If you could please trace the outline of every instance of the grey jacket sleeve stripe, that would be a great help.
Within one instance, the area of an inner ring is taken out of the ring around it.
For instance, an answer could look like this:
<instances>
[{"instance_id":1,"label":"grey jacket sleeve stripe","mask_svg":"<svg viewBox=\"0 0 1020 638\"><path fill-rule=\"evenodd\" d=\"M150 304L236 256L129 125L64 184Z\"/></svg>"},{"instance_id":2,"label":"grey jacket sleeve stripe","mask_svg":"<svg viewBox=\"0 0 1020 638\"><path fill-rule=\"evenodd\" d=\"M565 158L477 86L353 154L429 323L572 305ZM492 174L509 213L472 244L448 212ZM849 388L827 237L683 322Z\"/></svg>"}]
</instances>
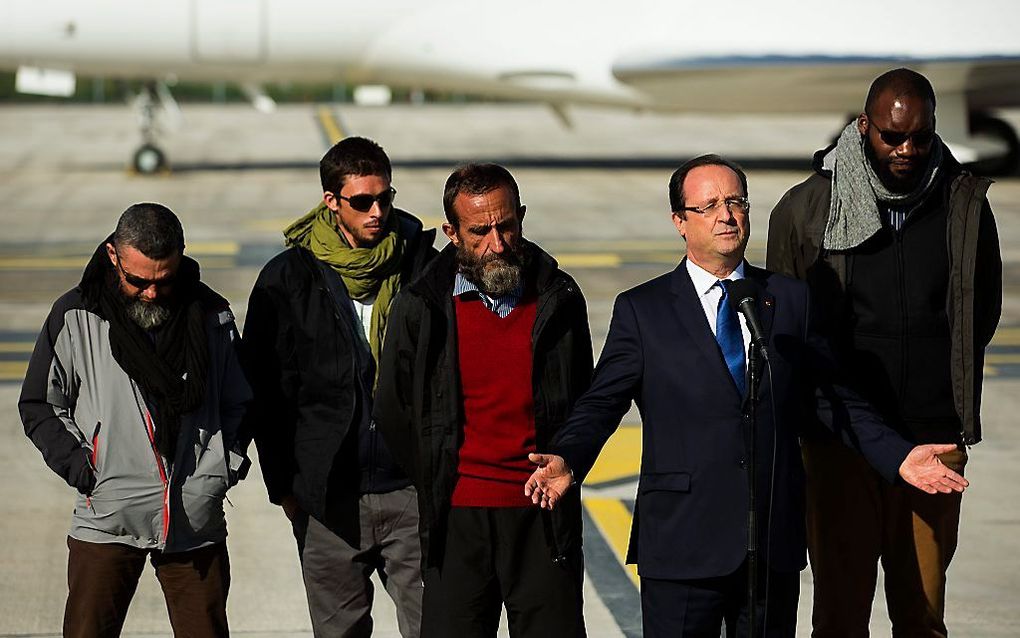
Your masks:
<instances>
[{"instance_id":1,"label":"grey jacket sleeve stripe","mask_svg":"<svg viewBox=\"0 0 1020 638\"><path fill-rule=\"evenodd\" d=\"M78 296L73 292L65 295L55 303L37 340L28 368L19 402L19 409L26 433L42 454L47 465L70 485L76 487L82 469L88 462L88 453L83 444L83 438L70 415L77 396L77 376L74 369L71 353L72 344L66 326L66 313L73 311Z\"/></svg>"}]
</instances>

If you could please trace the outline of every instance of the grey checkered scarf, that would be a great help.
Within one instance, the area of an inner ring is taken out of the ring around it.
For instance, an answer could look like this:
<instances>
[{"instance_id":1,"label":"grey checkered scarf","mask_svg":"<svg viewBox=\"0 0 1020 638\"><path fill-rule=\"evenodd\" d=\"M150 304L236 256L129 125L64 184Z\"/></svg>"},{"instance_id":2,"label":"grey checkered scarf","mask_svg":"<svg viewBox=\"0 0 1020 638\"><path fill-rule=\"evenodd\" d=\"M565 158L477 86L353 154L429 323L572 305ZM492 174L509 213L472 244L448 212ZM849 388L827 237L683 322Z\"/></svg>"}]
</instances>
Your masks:
<instances>
[{"instance_id":1,"label":"grey checkered scarf","mask_svg":"<svg viewBox=\"0 0 1020 638\"><path fill-rule=\"evenodd\" d=\"M936 182L943 159L943 143L936 134L925 173L918 185L913 191L903 194L894 193L885 187L873 169L865 154L864 148L865 140L859 131L856 120L847 125L841 134L835 148L823 157L823 168L832 172L832 192L829 216L825 230L823 244L825 249L836 251L847 250L857 247L881 229L882 222L879 210L879 203L898 206L909 206L922 201L930 192Z\"/></svg>"}]
</instances>

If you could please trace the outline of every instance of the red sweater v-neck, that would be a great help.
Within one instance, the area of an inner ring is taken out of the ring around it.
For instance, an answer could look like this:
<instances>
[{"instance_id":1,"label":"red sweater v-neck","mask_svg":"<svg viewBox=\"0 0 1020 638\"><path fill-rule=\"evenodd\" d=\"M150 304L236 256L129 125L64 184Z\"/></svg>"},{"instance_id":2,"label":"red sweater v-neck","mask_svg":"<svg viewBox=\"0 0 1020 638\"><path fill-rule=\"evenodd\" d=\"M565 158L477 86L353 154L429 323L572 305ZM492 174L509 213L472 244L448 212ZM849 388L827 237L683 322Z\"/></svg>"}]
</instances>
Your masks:
<instances>
[{"instance_id":1,"label":"red sweater v-neck","mask_svg":"<svg viewBox=\"0 0 1020 638\"><path fill-rule=\"evenodd\" d=\"M536 450L533 387L532 382L533 354L532 333L536 315L536 299L532 296L524 297L508 316L502 319L476 298L457 296L455 301L461 389L464 416L463 439L459 454L458 479L452 497L453 507L523 507L533 505L524 495L524 484L534 469L526 455Z\"/></svg>"}]
</instances>

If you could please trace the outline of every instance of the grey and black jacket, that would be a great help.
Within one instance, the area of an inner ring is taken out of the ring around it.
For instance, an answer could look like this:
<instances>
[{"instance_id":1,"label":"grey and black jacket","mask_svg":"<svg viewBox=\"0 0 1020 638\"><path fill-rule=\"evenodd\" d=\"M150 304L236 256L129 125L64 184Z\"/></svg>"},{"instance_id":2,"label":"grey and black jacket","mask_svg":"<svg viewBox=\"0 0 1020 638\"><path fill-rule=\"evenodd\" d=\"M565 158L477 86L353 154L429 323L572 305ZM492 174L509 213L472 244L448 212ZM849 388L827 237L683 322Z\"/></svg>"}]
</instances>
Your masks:
<instances>
[{"instance_id":1,"label":"grey and black jacket","mask_svg":"<svg viewBox=\"0 0 1020 638\"><path fill-rule=\"evenodd\" d=\"M26 432L52 470L81 492L74 507L70 536L86 542L115 543L171 553L190 550L223 541L227 533L222 502L229 487L236 482L247 461L236 446L239 426L251 393L236 356L237 333L232 314L227 306L208 307L206 329L209 350L208 379L204 405L184 416L174 459L163 458L155 446L150 406L139 385L123 371L111 353L108 322L96 305L85 303L80 285L57 299L38 338L23 385L19 407Z\"/></svg>"},{"instance_id":2,"label":"grey and black jacket","mask_svg":"<svg viewBox=\"0 0 1020 638\"><path fill-rule=\"evenodd\" d=\"M962 168L946 149L943 183L931 197L940 199L930 205L946 211L945 246L948 259L948 284L945 294L945 312L949 327L950 371L953 400L960 425L959 440L968 446L981 441L980 408L984 352L994 333L1000 317L1002 298L1002 265L995 222L986 195L991 180L974 176ZM832 173L822 167L822 159L830 147L815 154L815 174L788 191L775 207L770 217L766 264L768 269L808 281L818 307L830 315L822 331L830 338L847 331L847 326L840 326L841 308L845 308L848 283L852 270L854 251L831 251L824 248L823 239L830 208Z\"/></svg>"}]
</instances>

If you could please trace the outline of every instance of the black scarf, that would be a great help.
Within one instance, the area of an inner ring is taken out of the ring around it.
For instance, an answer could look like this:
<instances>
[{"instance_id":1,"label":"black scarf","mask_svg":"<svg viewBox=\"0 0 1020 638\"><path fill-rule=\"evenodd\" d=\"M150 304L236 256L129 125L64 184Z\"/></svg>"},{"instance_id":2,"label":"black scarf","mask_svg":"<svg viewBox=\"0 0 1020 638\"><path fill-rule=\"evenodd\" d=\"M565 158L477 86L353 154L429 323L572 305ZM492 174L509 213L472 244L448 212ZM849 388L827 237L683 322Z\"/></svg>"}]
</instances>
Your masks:
<instances>
[{"instance_id":1,"label":"black scarf","mask_svg":"<svg viewBox=\"0 0 1020 638\"><path fill-rule=\"evenodd\" d=\"M149 406L153 421L155 446L163 456L173 462L180 432L182 415L197 409L204 402L209 358L205 319L208 308L227 307L226 301L200 281L198 262L184 256L174 279L170 319L160 327L154 339L130 318L126 310L126 301L120 289L119 276L107 253L106 242L112 242L112 236L98 246L84 272L80 286L85 303L98 311L110 324L109 338L114 359L130 378L140 385Z\"/></svg>"}]
</instances>

